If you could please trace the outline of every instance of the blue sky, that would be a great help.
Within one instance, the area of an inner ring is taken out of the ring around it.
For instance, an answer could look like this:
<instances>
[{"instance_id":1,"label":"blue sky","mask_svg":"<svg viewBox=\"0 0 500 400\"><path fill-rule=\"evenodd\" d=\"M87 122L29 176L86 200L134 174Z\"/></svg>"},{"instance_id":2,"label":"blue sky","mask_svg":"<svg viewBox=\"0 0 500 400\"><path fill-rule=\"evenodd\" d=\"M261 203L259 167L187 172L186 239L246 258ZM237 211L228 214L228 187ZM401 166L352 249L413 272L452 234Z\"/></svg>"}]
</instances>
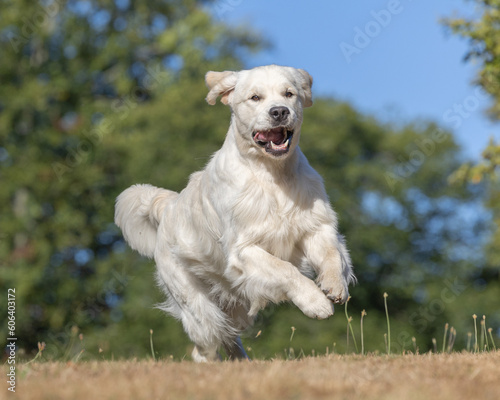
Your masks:
<instances>
[{"instance_id":1,"label":"blue sky","mask_svg":"<svg viewBox=\"0 0 500 400\"><path fill-rule=\"evenodd\" d=\"M500 124L492 124L484 114L490 100L472 83L478 66L462 61L468 49L466 41L450 34L439 22L440 18L456 15L471 15L474 11L472 2L461 0L405 0L335 1L319 0L310 2L294 0L218 0L212 7L213 14L219 20L232 25L245 25L259 32L272 44L272 48L246 60L249 67L273 63L305 68L314 78L314 93L348 101L361 111L371 114L383 121L406 122L421 119L430 119L454 132L467 157L478 158L491 137L499 138Z\"/></svg>"}]
</instances>

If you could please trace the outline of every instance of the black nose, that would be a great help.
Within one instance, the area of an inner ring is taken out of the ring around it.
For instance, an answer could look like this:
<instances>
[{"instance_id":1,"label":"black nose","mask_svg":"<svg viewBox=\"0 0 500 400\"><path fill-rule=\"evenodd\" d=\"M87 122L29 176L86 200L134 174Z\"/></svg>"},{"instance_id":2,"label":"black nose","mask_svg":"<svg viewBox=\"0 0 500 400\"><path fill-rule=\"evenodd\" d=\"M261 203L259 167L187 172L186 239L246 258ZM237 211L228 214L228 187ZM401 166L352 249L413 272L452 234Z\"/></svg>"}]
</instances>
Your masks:
<instances>
[{"instance_id":1,"label":"black nose","mask_svg":"<svg viewBox=\"0 0 500 400\"><path fill-rule=\"evenodd\" d=\"M276 107L272 107L269 111L270 116L275 120L275 121L280 122L284 121L288 116L290 112L288 108L283 106L280 106Z\"/></svg>"}]
</instances>

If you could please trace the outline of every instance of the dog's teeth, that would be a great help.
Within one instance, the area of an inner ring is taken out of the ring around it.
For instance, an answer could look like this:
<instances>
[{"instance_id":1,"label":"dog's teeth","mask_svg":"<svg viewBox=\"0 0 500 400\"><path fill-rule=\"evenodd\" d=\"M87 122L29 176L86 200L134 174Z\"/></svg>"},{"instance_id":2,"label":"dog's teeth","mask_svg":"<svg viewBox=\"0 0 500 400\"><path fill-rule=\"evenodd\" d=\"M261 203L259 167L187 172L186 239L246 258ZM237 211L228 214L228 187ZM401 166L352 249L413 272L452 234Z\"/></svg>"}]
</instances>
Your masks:
<instances>
[{"instance_id":1,"label":"dog's teeth","mask_svg":"<svg viewBox=\"0 0 500 400\"><path fill-rule=\"evenodd\" d=\"M287 148L290 139L288 138L285 142L280 145L276 145L275 143L271 141L270 144L272 149L275 150L282 150Z\"/></svg>"},{"instance_id":2,"label":"dog's teeth","mask_svg":"<svg viewBox=\"0 0 500 400\"><path fill-rule=\"evenodd\" d=\"M274 150L279 150L283 148L283 145L277 145L273 142L271 140L271 148Z\"/></svg>"}]
</instances>

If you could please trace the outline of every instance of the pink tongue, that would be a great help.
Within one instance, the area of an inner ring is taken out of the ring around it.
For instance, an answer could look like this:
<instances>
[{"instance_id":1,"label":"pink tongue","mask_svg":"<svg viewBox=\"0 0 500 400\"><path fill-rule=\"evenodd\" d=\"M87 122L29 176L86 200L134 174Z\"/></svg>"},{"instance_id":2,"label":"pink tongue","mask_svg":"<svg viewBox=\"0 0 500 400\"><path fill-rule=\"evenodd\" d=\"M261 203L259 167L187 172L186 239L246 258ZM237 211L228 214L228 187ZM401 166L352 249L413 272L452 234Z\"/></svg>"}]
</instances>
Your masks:
<instances>
[{"instance_id":1,"label":"pink tongue","mask_svg":"<svg viewBox=\"0 0 500 400\"><path fill-rule=\"evenodd\" d=\"M276 144L281 144L284 140L283 129L281 128L277 128L272 130L264 132L257 132L253 139L256 141L269 142L273 141L272 142Z\"/></svg>"}]
</instances>

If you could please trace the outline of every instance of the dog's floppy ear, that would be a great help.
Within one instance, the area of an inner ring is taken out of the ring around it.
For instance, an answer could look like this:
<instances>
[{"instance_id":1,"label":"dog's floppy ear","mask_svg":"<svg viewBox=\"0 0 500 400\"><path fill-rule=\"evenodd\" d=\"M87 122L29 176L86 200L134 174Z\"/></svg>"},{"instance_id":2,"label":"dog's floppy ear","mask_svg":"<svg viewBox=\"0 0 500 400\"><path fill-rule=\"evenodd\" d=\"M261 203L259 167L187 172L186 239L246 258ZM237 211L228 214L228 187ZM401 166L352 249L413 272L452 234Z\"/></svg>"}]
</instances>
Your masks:
<instances>
[{"instance_id":1,"label":"dog's floppy ear","mask_svg":"<svg viewBox=\"0 0 500 400\"><path fill-rule=\"evenodd\" d=\"M304 92L304 102L303 106L305 107L309 107L313 105L311 88L313 83L313 79L311 75L306 71L302 69L298 69L302 79L301 80L301 86Z\"/></svg>"},{"instance_id":2,"label":"dog's floppy ear","mask_svg":"<svg viewBox=\"0 0 500 400\"><path fill-rule=\"evenodd\" d=\"M231 71L217 72L213 71L209 71L205 76L205 80L206 84L209 89L209 92L205 100L211 105L215 105L217 97L221 96L221 102L226 105L229 103L230 97L234 88L236 84L237 78L237 72Z\"/></svg>"}]
</instances>

